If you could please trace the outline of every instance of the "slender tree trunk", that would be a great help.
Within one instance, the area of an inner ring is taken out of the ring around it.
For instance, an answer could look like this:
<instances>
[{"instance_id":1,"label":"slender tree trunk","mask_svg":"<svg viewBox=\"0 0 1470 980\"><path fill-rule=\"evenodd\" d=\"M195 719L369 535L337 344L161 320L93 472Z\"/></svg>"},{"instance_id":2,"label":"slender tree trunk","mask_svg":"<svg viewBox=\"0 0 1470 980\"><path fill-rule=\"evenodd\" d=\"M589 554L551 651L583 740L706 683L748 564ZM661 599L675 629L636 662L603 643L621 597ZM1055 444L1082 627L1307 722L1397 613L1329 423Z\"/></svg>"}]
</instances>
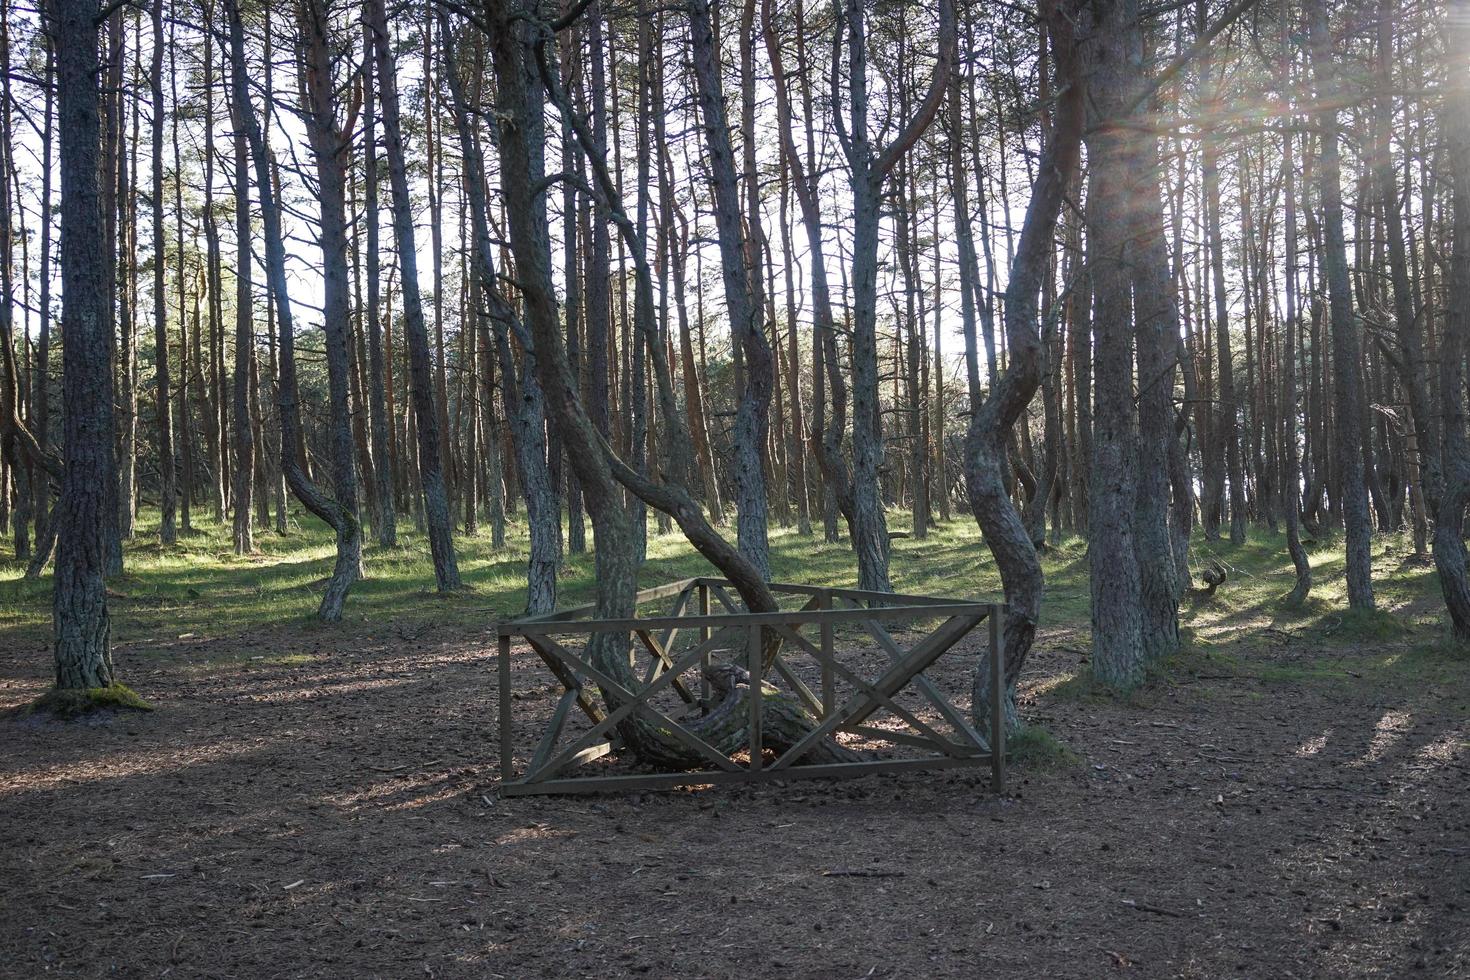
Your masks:
<instances>
[{"instance_id":1,"label":"slender tree trunk","mask_svg":"<svg viewBox=\"0 0 1470 980\"><path fill-rule=\"evenodd\" d=\"M741 551L766 579L770 577L767 535L767 498L762 457L768 434L768 414L774 375L772 350L760 322L760 297L752 294L751 284L760 280L750 261L757 245L749 244L742 229L738 189L707 3L697 0L690 5L691 50L712 184L727 309L734 342L738 344L744 361L744 384L739 393L733 438L737 515L737 537Z\"/></svg>"},{"instance_id":2,"label":"slender tree trunk","mask_svg":"<svg viewBox=\"0 0 1470 980\"><path fill-rule=\"evenodd\" d=\"M1233 358L1229 328L1228 301L1224 273L1224 248L1221 215L1218 138L1208 136L1202 143L1201 166L1208 254L1213 291L1217 356L1218 406L1216 420L1211 426L1213 438L1201 449L1205 454L1204 530L1207 541L1219 538L1220 507L1224 499L1224 483L1229 474L1230 539L1233 544L1243 543L1245 535L1245 495L1241 461L1239 416L1235 392ZM1211 64L1207 56L1200 74L1200 85L1208 94L1205 100L1206 112L1220 109L1219 82L1211 79ZM1205 8L1203 0L1198 0L1197 30L1205 29Z\"/></svg>"},{"instance_id":3,"label":"slender tree trunk","mask_svg":"<svg viewBox=\"0 0 1470 980\"><path fill-rule=\"evenodd\" d=\"M1326 107L1315 114L1322 145L1316 171L1322 210L1325 247L1322 255L1328 282L1336 408L1336 457L1342 469L1342 493L1347 545L1347 577L1349 604L1352 609L1370 609L1375 606L1371 569L1371 523L1362 454L1363 409L1359 369L1362 359L1360 325L1354 313L1344 239L1336 103L1340 88L1333 56L1325 0L1312 0L1309 10L1311 55L1317 98Z\"/></svg>"},{"instance_id":4,"label":"slender tree trunk","mask_svg":"<svg viewBox=\"0 0 1470 980\"><path fill-rule=\"evenodd\" d=\"M205 1L200 8L204 24L203 98L204 102L203 205L201 220L206 242L205 271L206 315L209 339L208 379L203 400L207 449L212 471L210 493L215 520L224 523L230 491L228 405L224 395L221 251L214 195L215 139L215 92L214 3Z\"/></svg>"},{"instance_id":5,"label":"slender tree trunk","mask_svg":"<svg viewBox=\"0 0 1470 980\"><path fill-rule=\"evenodd\" d=\"M253 319L253 299L248 142L245 133L245 115L254 111L249 104L236 101L232 105L234 131L236 267L235 332L232 397L235 462L232 472L233 542L236 555L245 555L254 551L252 498L256 474L256 444L251 401L254 374L255 346ZM233 91L249 91L246 65L232 63Z\"/></svg>"},{"instance_id":6,"label":"slender tree trunk","mask_svg":"<svg viewBox=\"0 0 1470 980\"><path fill-rule=\"evenodd\" d=\"M444 63L464 165L473 241L472 253L477 277L495 328L494 342L499 365L502 399L506 418L511 421L518 460L517 472L526 504L531 539L526 614L539 615L555 610L559 556L559 509L547 461L544 400L536 366L536 348L531 336L502 295L493 264L493 245L490 238L487 195L483 181L485 169L472 114L463 90L449 17L441 8L439 19ZM513 330L521 349L521 367L518 373L509 338Z\"/></svg>"},{"instance_id":7,"label":"slender tree trunk","mask_svg":"<svg viewBox=\"0 0 1470 980\"><path fill-rule=\"evenodd\" d=\"M52 203L52 173L55 103L54 86L50 83L55 74L55 52L49 33L42 32L42 42L45 46L45 76L48 82L45 93L42 157L39 283L39 329L33 373L32 424L39 452L44 456L49 452L50 426L50 385L52 326L51 305ZM36 519L37 555L43 551L41 541L54 540L54 524L50 515L50 473L38 471L33 487Z\"/></svg>"},{"instance_id":8,"label":"slender tree trunk","mask_svg":"<svg viewBox=\"0 0 1470 980\"><path fill-rule=\"evenodd\" d=\"M119 7L109 19L108 62L102 105L104 119L101 202L105 242L128 242L125 250L107 246L100 259L105 263L108 301L104 304L105 330L109 366L107 398L116 400L118 380L111 370L121 353L122 412L124 416L109 458L106 574L113 577L123 572L122 542L133 538L136 519L137 353L133 314L137 307L133 264L137 250L136 188L139 98L132 98L132 133L130 149L125 153L122 109L124 90L123 66L126 59L125 11ZM135 94L141 87L139 56L135 56L132 90ZM141 14L134 8L135 24L141 24ZM116 332L121 334L120 349ZM141 38L141 26L135 32Z\"/></svg>"},{"instance_id":9,"label":"slender tree trunk","mask_svg":"<svg viewBox=\"0 0 1470 980\"><path fill-rule=\"evenodd\" d=\"M813 406L809 441L823 475L824 539L831 544L837 540L836 511L841 509L852 531L852 479L840 447L846 422L846 382L838 367L837 330L827 273L813 130L811 88L803 44L802 6L795 7L798 72L802 87L807 152L805 164L797 151L792 131L792 116L788 86L770 0L763 0L762 20L777 102L778 126L801 211L808 247L808 262L813 308ZM828 380L831 384L831 410L827 410Z\"/></svg>"},{"instance_id":10,"label":"slender tree trunk","mask_svg":"<svg viewBox=\"0 0 1470 980\"><path fill-rule=\"evenodd\" d=\"M179 140L179 109L178 105L175 25L171 21L168 40L170 91L169 99L175 110L170 115L170 130L174 167L174 194L176 262L176 278L175 289L178 306L179 334L179 378L177 404L177 420L180 464L179 479L179 529L185 533L192 532L192 512L194 477L193 435L190 424L189 403L190 388L189 337L186 289L187 283L182 189L183 174ZM193 333L196 352L201 348L198 339L200 325L199 306L196 301L193 312Z\"/></svg>"},{"instance_id":11,"label":"slender tree trunk","mask_svg":"<svg viewBox=\"0 0 1470 980\"><path fill-rule=\"evenodd\" d=\"M580 393L582 381L582 333L584 322L583 270L585 260L579 262L579 246L586 248L588 239L578 233L582 225L580 209L587 207L585 201L579 205L575 188L571 181L563 184L564 281L566 285L565 329L569 366ZM567 551L573 555L586 553L585 530L582 488L574 467L568 466L564 469L567 509ZM562 81L564 91L580 106L582 89L579 50L579 29L573 25L560 36ZM570 124L563 123L561 135L564 167L579 175L585 171L582 157ZM557 434L557 452L565 453L565 448ZM675 278L676 288L682 290L682 278ZM684 312L681 300L679 310L682 322ZM699 392L690 390L690 397L696 397ZM660 140L660 151L666 150ZM656 118L661 122L663 117L660 113ZM661 201L666 199L661 189Z\"/></svg>"},{"instance_id":12,"label":"slender tree trunk","mask_svg":"<svg viewBox=\"0 0 1470 980\"><path fill-rule=\"evenodd\" d=\"M177 486L174 454L167 326L167 299L165 287L165 259L166 237L163 200L163 177L164 103L162 82L164 45L162 0L154 0L152 7L153 45L151 72L152 178L151 196L153 233L153 307L155 363L155 420L158 442L160 517L160 539L165 546L176 543Z\"/></svg>"},{"instance_id":13,"label":"slender tree trunk","mask_svg":"<svg viewBox=\"0 0 1470 980\"><path fill-rule=\"evenodd\" d=\"M267 280L274 303L274 313L279 336L278 412L281 436L280 467L293 493L309 510L333 528L337 536L337 559L317 614L323 621L339 621L345 596L360 573L360 527L354 512L316 487L301 464L302 439L295 357L295 333L286 276L284 238L266 147L249 98L242 20L237 0L230 0L228 10L234 98L251 151L264 228ZM353 475L340 473L344 445L347 469L352 467L352 444L345 416L345 344L340 333L345 333L348 285L346 276L344 180L333 190L330 176L323 195L323 233L324 261L331 267L324 270L324 315L331 344L340 348L328 356L340 362L330 382L334 399L340 395L343 419L333 430L333 454L339 478L348 480L347 490L356 493ZM320 101L322 51L312 63L315 98L308 85L308 100ZM314 19L310 7L300 13L309 22ZM308 33L308 50L325 44L312 44ZM321 106L311 105L313 117ZM334 216L333 207L343 209ZM339 154L349 147L337 148Z\"/></svg>"},{"instance_id":14,"label":"slender tree trunk","mask_svg":"<svg viewBox=\"0 0 1470 980\"><path fill-rule=\"evenodd\" d=\"M913 116L906 120L890 145L878 152L870 140L868 126L867 38L864 5L857 0L848 0L839 30L845 27L849 69L848 97L850 118L846 145L853 199L852 312L853 413L852 432L852 538L858 559L860 588L876 591L891 591L888 569L889 542L879 480L883 448L879 399L876 324L877 258L881 188L889 173L930 125L943 99L954 57L956 26L951 0L940 0L938 7L939 53L926 95Z\"/></svg>"},{"instance_id":15,"label":"slender tree trunk","mask_svg":"<svg viewBox=\"0 0 1470 980\"><path fill-rule=\"evenodd\" d=\"M418 459L427 527L439 592L456 591L461 584L454 547L441 450L441 440L434 401L430 353L417 277L416 251L404 140L401 126L394 61L383 0L367 0L366 20L374 35L378 87L392 194L393 225L398 251L403 308L418 445Z\"/></svg>"},{"instance_id":16,"label":"slender tree trunk","mask_svg":"<svg viewBox=\"0 0 1470 980\"><path fill-rule=\"evenodd\" d=\"M1171 276L1161 192L1165 184L1158 140L1138 125L1125 132L1130 162L1126 195L1132 203L1128 266L1132 269L1139 426L1138 484L1134 515L1134 546L1139 575L1141 608L1140 639L1145 660L1153 663L1173 655L1179 649L1179 578L1175 566L1175 549L1170 529L1171 459L1175 454L1177 438L1173 402L1179 347L1179 313Z\"/></svg>"},{"instance_id":17,"label":"slender tree trunk","mask_svg":"<svg viewBox=\"0 0 1470 980\"><path fill-rule=\"evenodd\" d=\"M1294 158L1295 136L1288 127L1282 139L1282 172L1284 192L1285 256L1285 303L1282 410L1284 474L1283 513L1288 547L1296 577L1293 588L1286 597L1286 604L1297 607L1305 601L1312 587L1312 568L1300 536L1300 472L1297 432L1298 399L1297 394L1298 359L1296 342L1301 333L1298 293L1298 242L1295 163ZM1284 100L1289 95L1291 82L1291 52L1287 21L1282 22L1280 85Z\"/></svg>"},{"instance_id":18,"label":"slender tree trunk","mask_svg":"<svg viewBox=\"0 0 1470 980\"><path fill-rule=\"evenodd\" d=\"M366 271L368 359L369 379L367 394L371 428L372 454L375 468L378 522L375 534L381 547L394 547L397 542L397 523L394 494L390 384L385 382L385 361L382 317L379 224L376 88L371 27L364 25L363 85L364 201L366 233Z\"/></svg>"},{"instance_id":19,"label":"slender tree trunk","mask_svg":"<svg viewBox=\"0 0 1470 980\"><path fill-rule=\"evenodd\" d=\"M1470 304L1451 301L1440 344L1441 445L1443 482L1433 540L1435 562L1455 641L1461 644L1470 643L1470 575L1463 533L1465 509L1470 503L1470 442L1467 438L1464 393L1464 361L1470 341ZM1454 243L1448 279L1449 295L1462 298L1470 294L1470 81L1463 72L1452 75L1447 87L1445 131L1451 176ZM1447 33L1450 51L1462 52L1470 48L1470 2L1456 0L1450 6Z\"/></svg>"}]
</instances>

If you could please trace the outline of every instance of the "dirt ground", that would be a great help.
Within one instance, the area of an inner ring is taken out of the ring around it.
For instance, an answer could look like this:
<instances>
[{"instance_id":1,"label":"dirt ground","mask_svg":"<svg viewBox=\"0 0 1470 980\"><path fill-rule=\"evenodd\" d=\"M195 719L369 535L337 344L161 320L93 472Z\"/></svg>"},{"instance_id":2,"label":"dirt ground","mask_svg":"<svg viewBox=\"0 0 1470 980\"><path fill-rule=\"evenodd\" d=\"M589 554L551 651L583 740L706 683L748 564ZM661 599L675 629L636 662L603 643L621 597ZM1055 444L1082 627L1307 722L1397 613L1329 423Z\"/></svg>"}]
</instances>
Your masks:
<instances>
[{"instance_id":1,"label":"dirt ground","mask_svg":"<svg viewBox=\"0 0 1470 980\"><path fill-rule=\"evenodd\" d=\"M1345 668L1339 679L1276 680L1332 651L1285 634L1228 647L1251 671L1223 670L1206 659L1134 704L1060 694L1052 686L1078 666L1078 637L1045 632L1031 665L1025 711L1083 757L1075 766L1013 771L1008 795L997 799L977 771L616 796L498 799L495 772L493 637L444 628L360 633L282 627L280 633L119 651L120 672L161 710L71 723L0 720L0 974L129 977L1102 977L1470 977L1470 729L1464 690L1428 685L1409 699ZM48 655L43 645L0 642L0 708L20 705L45 689ZM515 680L525 739L554 702L538 660L518 650ZM946 686L961 688L980 636L939 664Z\"/></svg>"}]
</instances>

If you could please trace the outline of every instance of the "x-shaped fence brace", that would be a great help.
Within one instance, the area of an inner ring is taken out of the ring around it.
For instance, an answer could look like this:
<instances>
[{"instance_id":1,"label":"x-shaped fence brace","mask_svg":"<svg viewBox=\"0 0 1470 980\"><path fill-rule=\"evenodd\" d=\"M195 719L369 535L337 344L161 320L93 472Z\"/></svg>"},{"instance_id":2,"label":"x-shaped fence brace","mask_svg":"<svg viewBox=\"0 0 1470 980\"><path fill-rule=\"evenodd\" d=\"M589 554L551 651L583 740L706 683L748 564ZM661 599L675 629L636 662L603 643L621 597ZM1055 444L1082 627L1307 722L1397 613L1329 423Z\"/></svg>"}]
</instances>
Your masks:
<instances>
[{"instance_id":1,"label":"x-shaped fence brace","mask_svg":"<svg viewBox=\"0 0 1470 980\"><path fill-rule=\"evenodd\" d=\"M996 791L1005 783L1003 605L932 597L780 583L770 585L775 594L807 597L804 605L793 611L750 613L731 598L726 579L692 578L640 591L639 605L674 596L669 615L620 619L592 619L592 605L501 623L498 628L499 731L502 795L590 792L799 778L857 776L883 771L989 766ZM659 693L672 689L686 705L697 705L709 692L705 681L697 697L680 676L697 666L709 666L714 650L744 648L753 689L748 701L748 763L738 762L652 702ZM517 775L514 758L510 650L512 638L523 637L564 688L526 769ZM923 673L983 620L989 624L989 733L983 738ZM618 725L636 712L709 764L707 769L683 772L580 776L567 773L619 748ZM763 699L755 686L762 674L762 632L775 631L785 642L771 669L819 720L815 726L767 765L762 746ZM650 657L648 669L632 690L554 637L618 632L635 638ZM816 746L840 731L927 751L920 757L800 765ZM836 626L858 623L887 657L889 668L871 681L840 661L834 650ZM942 618L942 622L905 651L885 624ZM946 735L896 700L911 687L952 729ZM811 657L820 668L820 692L813 692L785 659L794 653ZM574 705L590 719L591 727L561 747L562 734ZM865 723L883 709L900 719L909 731L894 731ZM681 630L698 630L699 641L677 657L672 653ZM609 711L583 686L588 683L608 693L615 706ZM845 701L836 703L839 680L852 689ZM806 625L819 626L818 643L801 633ZM723 611L711 613L712 597Z\"/></svg>"}]
</instances>

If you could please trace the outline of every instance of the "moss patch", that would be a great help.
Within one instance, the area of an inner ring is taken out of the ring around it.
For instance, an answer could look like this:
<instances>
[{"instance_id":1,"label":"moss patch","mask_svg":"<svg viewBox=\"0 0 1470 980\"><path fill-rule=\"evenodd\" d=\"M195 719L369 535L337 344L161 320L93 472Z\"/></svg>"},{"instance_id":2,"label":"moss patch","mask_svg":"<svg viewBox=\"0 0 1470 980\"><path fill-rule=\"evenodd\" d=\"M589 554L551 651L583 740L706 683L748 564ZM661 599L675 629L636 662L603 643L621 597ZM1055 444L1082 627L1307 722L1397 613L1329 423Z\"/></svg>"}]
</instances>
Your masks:
<instances>
[{"instance_id":1,"label":"moss patch","mask_svg":"<svg viewBox=\"0 0 1470 980\"><path fill-rule=\"evenodd\" d=\"M1330 620L1323 625L1322 632L1338 639L1349 641L1376 641L1400 639L1413 632L1412 624L1404 617L1381 609L1348 609L1338 614L1334 621Z\"/></svg>"},{"instance_id":2,"label":"moss patch","mask_svg":"<svg viewBox=\"0 0 1470 980\"><path fill-rule=\"evenodd\" d=\"M1006 756L1009 762L1015 766L1036 770L1057 770L1073 768L1081 764L1081 757L1044 727L1033 725L1024 725L1006 739Z\"/></svg>"},{"instance_id":3,"label":"moss patch","mask_svg":"<svg viewBox=\"0 0 1470 980\"><path fill-rule=\"evenodd\" d=\"M130 688L120 683L115 683L107 687L79 689L53 689L24 708L25 715L46 714L61 720L68 720L99 711L109 710L151 712L155 708Z\"/></svg>"}]
</instances>

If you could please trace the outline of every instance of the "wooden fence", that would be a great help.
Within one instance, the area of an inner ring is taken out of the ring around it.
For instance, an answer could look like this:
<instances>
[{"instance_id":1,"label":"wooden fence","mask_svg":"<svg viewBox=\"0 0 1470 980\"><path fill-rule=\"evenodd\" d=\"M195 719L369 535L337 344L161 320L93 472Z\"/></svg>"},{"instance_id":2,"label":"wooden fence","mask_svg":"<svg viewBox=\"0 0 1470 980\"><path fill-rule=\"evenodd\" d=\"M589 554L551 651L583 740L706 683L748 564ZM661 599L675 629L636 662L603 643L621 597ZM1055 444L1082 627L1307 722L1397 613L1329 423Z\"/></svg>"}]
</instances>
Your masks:
<instances>
[{"instance_id":1,"label":"wooden fence","mask_svg":"<svg viewBox=\"0 0 1470 980\"><path fill-rule=\"evenodd\" d=\"M673 598L668 614L620 619L596 619L591 605L501 623L497 629L501 792L506 796L628 790L693 785L868 775L875 772L989 766L997 793L1004 786L1004 694L1003 605L932 597L777 583L770 586L779 597L805 600L799 609L752 614L731 598L728 580L695 577L639 592L638 606ZM652 699L671 690L691 713L701 701L685 682L684 673L710 663L714 650L742 651L752 677L761 677L762 631L774 630L784 642L771 672L817 717L818 725L768 764L762 745L763 697L749 697L748 760L743 764L710 744ZM990 731L983 738L924 672L983 621L989 624ZM511 680L511 643L524 638L564 689L525 769L516 773ZM588 774L588 764L618 750L617 725L636 710L709 763L709 768L684 772ZM641 682L631 691L556 638L618 632L636 638L631 656L648 658ZM801 761L821 740L852 732L866 741L919 750L920 754L849 762L800 765ZM860 627L888 662L879 677L865 678L836 651L837 628ZM892 624L940 621L904 650L890 631ZM592 726L560 745L573 707L586 715ZM902 722L906 731L867 724L883 711ZM595 688L611 691L620 704L610 713L604 710ZM899 700L901 694L931 715L928 721ZM688 649L678 650L679 640L697 637ZM815 626L816 642L802 631Z\"/></svg>"}]
</instances>

